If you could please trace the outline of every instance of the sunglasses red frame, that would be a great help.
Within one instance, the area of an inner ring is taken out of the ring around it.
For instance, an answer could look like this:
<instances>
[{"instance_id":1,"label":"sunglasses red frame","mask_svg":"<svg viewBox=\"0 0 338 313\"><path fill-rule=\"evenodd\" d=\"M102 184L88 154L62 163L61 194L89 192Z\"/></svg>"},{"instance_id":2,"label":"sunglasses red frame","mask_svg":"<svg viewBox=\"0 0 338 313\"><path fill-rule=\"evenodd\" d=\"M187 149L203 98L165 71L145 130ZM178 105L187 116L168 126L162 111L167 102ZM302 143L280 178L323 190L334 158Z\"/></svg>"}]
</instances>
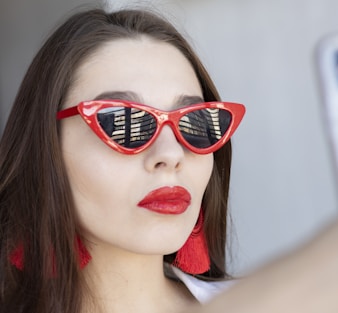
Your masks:
<instances>
[{"instance_id":1,"label":"sunglasses red frame","mask_svg":"<svg viewBox=\"0 0 338 313\"><path fill-rule=\"evenodd\" d=\"M206 154L214 152L223 146L230 138L239 125L245 113L245 108L243 104L228 102L206 102L187 106L171 111L164 111L146 105L124 100L112 100L96 100L80 102L78 105L62 110L57 113L57 119L59 120L80 114L87 124L103 142L116 151L125 154L136 154L145 150L155 141L164 125L168 124L172 129L178 141L185 147L191 151L198 154ZM104 131L100 126L96 116L98 111L109 107L128 107L146 111L156 118L157 126L155 133L147 143L137 148L126 148L113 141ZM220 140L212 146L205 148L197 148L188 143L181 134L178 128L178 123L181 117L190 112L201 109L220 109L227 110L232 116L231 122L227 130Z\"/></svg>"}]
</instances>

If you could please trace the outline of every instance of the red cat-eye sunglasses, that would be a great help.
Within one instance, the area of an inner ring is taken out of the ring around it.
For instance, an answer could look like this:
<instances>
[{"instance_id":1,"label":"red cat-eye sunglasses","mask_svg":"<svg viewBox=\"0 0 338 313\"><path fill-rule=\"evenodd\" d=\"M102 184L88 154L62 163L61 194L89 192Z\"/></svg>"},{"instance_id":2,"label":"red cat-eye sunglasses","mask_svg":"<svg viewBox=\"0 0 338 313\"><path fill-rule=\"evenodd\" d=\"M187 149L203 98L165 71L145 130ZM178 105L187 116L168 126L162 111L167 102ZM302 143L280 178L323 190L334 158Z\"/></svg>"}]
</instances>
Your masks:
<instances>
[{"instance_id":1,"label":"red cat-eye sunglasses","mask_svg":"<svg viewBox=\"0 0 338 313\"><path fill-rule=\"evenodd\" d=\"M57 113L57 119L63 119L79 114L100 139L110 147L118 152L126 154L134 154L139 153L148 148L156 139L164 125L168 124L172 129L178 141L185 147L191 151L198 154L205 154L214 152L219 149L229 140L241 121L245 112L245 108L242 104L226 102L208 102L190 105L171 111L164 111L145 105L133 102L122 100L94 100L80 103L76 106L62 110Z\"/></svg>"}]
</instances>

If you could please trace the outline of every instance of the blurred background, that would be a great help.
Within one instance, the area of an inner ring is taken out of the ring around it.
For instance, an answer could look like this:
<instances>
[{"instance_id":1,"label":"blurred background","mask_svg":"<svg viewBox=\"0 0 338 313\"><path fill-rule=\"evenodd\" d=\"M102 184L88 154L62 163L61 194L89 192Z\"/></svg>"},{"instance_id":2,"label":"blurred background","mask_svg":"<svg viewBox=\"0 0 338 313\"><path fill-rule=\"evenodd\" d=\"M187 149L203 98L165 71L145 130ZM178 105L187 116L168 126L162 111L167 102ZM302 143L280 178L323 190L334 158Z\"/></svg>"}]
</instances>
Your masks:
<instances>
[{"instance_id":1,"label":"blurred background","mask_svg":"<svg viewBox=\"0 0 338 313\"><path fill-rule=\"evenodd\" d=\"M307 240L334 217L338 215L336 185L323 115L314 59L314 50L318 40L327 34L338 31L338 0L176 0L150 1L20 0L0 0L0 134L3 129L11 106L22 78L33 57L50 32L67 16L82 6L99 6L111 10L126 7L144 6L152 8L167 16L185 35L195 48L212 76L224 101L232 101L244 103L248 109L244 121L233 138L233 167L230 198L230 205L233 222L231 229L232 257L228 265L234 275L244 274L271 259L296 247Z\"/></svg>"}]
</instances>

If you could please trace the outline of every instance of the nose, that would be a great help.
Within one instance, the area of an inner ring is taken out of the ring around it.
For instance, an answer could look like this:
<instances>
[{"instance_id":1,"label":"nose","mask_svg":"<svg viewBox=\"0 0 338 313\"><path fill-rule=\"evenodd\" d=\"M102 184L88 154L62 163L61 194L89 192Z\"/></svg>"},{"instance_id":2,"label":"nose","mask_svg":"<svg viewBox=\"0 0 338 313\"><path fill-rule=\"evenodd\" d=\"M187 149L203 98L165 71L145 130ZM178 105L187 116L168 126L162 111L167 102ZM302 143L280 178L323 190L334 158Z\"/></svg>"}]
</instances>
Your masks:
<instances>
[{"instance_id":1,"label":"nose","mask_svg":"<svg viewBox=\"0 0 338 313\"><path fill-rule=\"evenodd\" d=\"M160 133L152 145L146 150L145 167L147 171L151 172L159 170L172 171L180 171L184 158L185 152L183 147L177 140L170 126L166 125L162 129Z\"/></svg>"}]
</instances>

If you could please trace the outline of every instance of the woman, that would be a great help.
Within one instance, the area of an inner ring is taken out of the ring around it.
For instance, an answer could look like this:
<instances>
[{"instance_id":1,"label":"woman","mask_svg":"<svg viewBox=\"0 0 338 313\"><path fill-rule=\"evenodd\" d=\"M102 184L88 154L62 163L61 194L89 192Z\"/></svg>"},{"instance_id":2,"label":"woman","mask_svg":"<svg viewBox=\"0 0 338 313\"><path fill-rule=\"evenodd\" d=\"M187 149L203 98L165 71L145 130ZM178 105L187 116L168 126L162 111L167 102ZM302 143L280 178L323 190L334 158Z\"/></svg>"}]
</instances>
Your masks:
<instances>
[{"instance_id":1,"label":"woman","mask_svg":"<svg viewBox=\"0 0 338 313\"><path fill-rule=\"evenodd\" d=\"M186 41L168 22L146 11L123 11L107 14L99 9L73 15L50 37L34 59L21 85L1 141L0 151L1 285L1 307L3 312L107 312L118 311L173 312L184 311L195 302L207 300L213 291L227 286L223 281L200 285L200 280L213 281L227 279L225 260L226 215L231 156L230 137L238 125L244 113L243 105L222 102L207 72ZM198 275L199 280L183 273Z\"/></svg>"}]
</instances>

